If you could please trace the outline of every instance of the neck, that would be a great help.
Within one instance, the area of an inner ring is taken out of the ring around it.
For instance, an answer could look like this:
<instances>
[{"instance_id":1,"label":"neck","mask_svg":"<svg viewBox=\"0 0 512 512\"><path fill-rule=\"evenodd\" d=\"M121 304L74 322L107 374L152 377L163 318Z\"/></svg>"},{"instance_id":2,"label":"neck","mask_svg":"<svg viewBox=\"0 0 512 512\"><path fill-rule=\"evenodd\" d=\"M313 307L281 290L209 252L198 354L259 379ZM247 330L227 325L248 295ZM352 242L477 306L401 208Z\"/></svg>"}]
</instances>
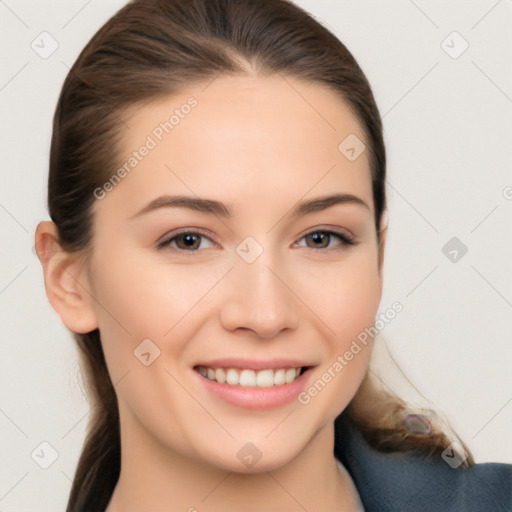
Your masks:
<instances>
[{"instance_id":1,"label":"neck","mask_svg":"<svg viewBox=\"0 0 512 512\"><path fill-rule=\"evenodd\" d=\"M358 510L355 486L346 472L340 472L333 454L334 442L334 424L330 423L318 431L297 457L276 470L250 474L230 472L211 465L200 459L187 456L163 446L131 417L129 422L121 422L121 450L122 456L120 476L106 512L138 512L142 510L162 511L179 510L190 512L227 512L243 510L247 512L258 512L262 510L299 511L306 510L310 512L327 510L352 512Z\"/></svg>"}]
</instances>

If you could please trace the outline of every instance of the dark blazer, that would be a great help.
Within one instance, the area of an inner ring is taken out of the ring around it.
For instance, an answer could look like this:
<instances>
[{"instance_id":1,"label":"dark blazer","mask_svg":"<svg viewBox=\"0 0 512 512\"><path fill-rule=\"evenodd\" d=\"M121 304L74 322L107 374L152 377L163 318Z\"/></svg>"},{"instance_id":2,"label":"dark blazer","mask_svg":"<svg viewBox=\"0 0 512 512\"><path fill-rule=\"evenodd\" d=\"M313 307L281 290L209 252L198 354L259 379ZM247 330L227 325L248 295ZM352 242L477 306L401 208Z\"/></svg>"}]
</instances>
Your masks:
<instances>
[{"instance_id":1,"label":"dark blazer","mask_svg":"<svg viewBox=\"0 0 512 512\"><path fill-rule=\"evenodd\" d=\"M496 463L481 463L469 469L453 468L439 456L427 457L402 453L381 453L371 448L345 414L340 414L335 423L335 457L341 461L352 477L357 488L366 512L512 512L512 464Z\"/></svg>"}]
</instances>

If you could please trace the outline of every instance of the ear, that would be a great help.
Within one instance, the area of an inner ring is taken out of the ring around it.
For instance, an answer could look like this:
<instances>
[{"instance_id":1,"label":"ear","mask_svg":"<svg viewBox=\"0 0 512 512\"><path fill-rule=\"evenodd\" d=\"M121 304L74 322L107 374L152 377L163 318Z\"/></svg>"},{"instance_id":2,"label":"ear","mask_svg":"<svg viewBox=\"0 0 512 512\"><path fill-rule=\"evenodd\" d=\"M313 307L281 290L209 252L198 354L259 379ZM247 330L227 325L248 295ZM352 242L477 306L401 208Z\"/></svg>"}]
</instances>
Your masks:
<instances>
[{"instance_id":1,"label":"ear","mask_svg":"<svg viewBox=\"0 0 512 512\"><path fill-rule=\"evenodd\" d=\"M78 253L65 252L60 245L58 230L54 222L44 221L37 226L35 237L35 250L43 268L44 280L47 296L52 307L56 311L67 328L76 333L86 333L95 330L98 326L94 305L95 303L90 291L89 278Z\"/></svg>"}]
</instances>

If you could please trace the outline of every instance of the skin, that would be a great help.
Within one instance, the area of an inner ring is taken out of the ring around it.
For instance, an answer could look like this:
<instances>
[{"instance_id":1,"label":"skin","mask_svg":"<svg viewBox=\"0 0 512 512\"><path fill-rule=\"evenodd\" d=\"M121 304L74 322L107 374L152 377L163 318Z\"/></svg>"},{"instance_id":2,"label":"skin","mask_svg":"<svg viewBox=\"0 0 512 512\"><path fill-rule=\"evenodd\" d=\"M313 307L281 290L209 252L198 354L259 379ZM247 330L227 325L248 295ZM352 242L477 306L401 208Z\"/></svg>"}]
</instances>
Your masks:
<instances>
[{"instance_id":1,"label":"skin","mask_svg":"<svg viewBox=\"0 0 512 512\"><path fill-rule=\"evenodd\" d=\"M261 412L237 408L208 393L192 368L200 361L231 356L266 360L294 356L315 366L305 389L319 379L365 328L374 324L382 293L383 243L379 254L375 226L368 152L350 162L337 147L351 133L364 140L362 128L345 103L333 92L318 85L276 75L261 77L252 74L218 77L207 87L190 87L186 92L151 102L130 112L120 154L128 158L172 111L194 96L199 103L123 180L94 205L94 233L90 257L85 261L60 249L57 230L51 221L39 224L36 237L49 300L67 327L75 332L88 332L99 327L108 368L118 396L121 424L122 465L120 478L107 511L170 510L225 511L236 510L356 510L354 484L335 466L333 421L355 394L367 370L373 344L372 340L306 405L294 402ZM234 208L232 219L182 208L163 208L133 217L152 200L164 194L216 199ZM335 193L350 193L362 199L369 208L352 203L338 204L324 210L291 219L290 212L297 202ZM204 234L189 250L181 237L159 250L156 244L179 227ZM134 355L135 348L147 337L159 348L161 355L146 367ZM235 250L247 236L252 236L264 250L250 265ZM345 245L335 236L320 242L305 235L330 228L354 237L358 245ZM263 454L254 467L246 467L236 454L249 441Z\"/></svg>"}]
</instances>

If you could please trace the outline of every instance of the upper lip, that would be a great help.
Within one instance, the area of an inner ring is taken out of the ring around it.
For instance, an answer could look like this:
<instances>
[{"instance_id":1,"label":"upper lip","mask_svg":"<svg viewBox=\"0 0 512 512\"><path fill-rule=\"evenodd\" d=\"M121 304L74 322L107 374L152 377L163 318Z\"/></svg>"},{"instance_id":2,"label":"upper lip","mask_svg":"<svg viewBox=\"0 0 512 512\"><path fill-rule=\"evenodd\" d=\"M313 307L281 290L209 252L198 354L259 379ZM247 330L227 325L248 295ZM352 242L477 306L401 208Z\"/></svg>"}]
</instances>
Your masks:
<instances>
[{"instance_id":1,"label":"upper lip","mask_svg":"<svg viewBox=\"0 0 512 512\"><path fill-rule=\"evenodd\" d=\"M315 366L307 362L296 359L282 358L277 358L270 360L260 360L236 358L222 358L198 363L194 367L221 368L233 368L259 370L271 369L273 370L285 368L298 368Z\"/></svg>"}]
</instances>

